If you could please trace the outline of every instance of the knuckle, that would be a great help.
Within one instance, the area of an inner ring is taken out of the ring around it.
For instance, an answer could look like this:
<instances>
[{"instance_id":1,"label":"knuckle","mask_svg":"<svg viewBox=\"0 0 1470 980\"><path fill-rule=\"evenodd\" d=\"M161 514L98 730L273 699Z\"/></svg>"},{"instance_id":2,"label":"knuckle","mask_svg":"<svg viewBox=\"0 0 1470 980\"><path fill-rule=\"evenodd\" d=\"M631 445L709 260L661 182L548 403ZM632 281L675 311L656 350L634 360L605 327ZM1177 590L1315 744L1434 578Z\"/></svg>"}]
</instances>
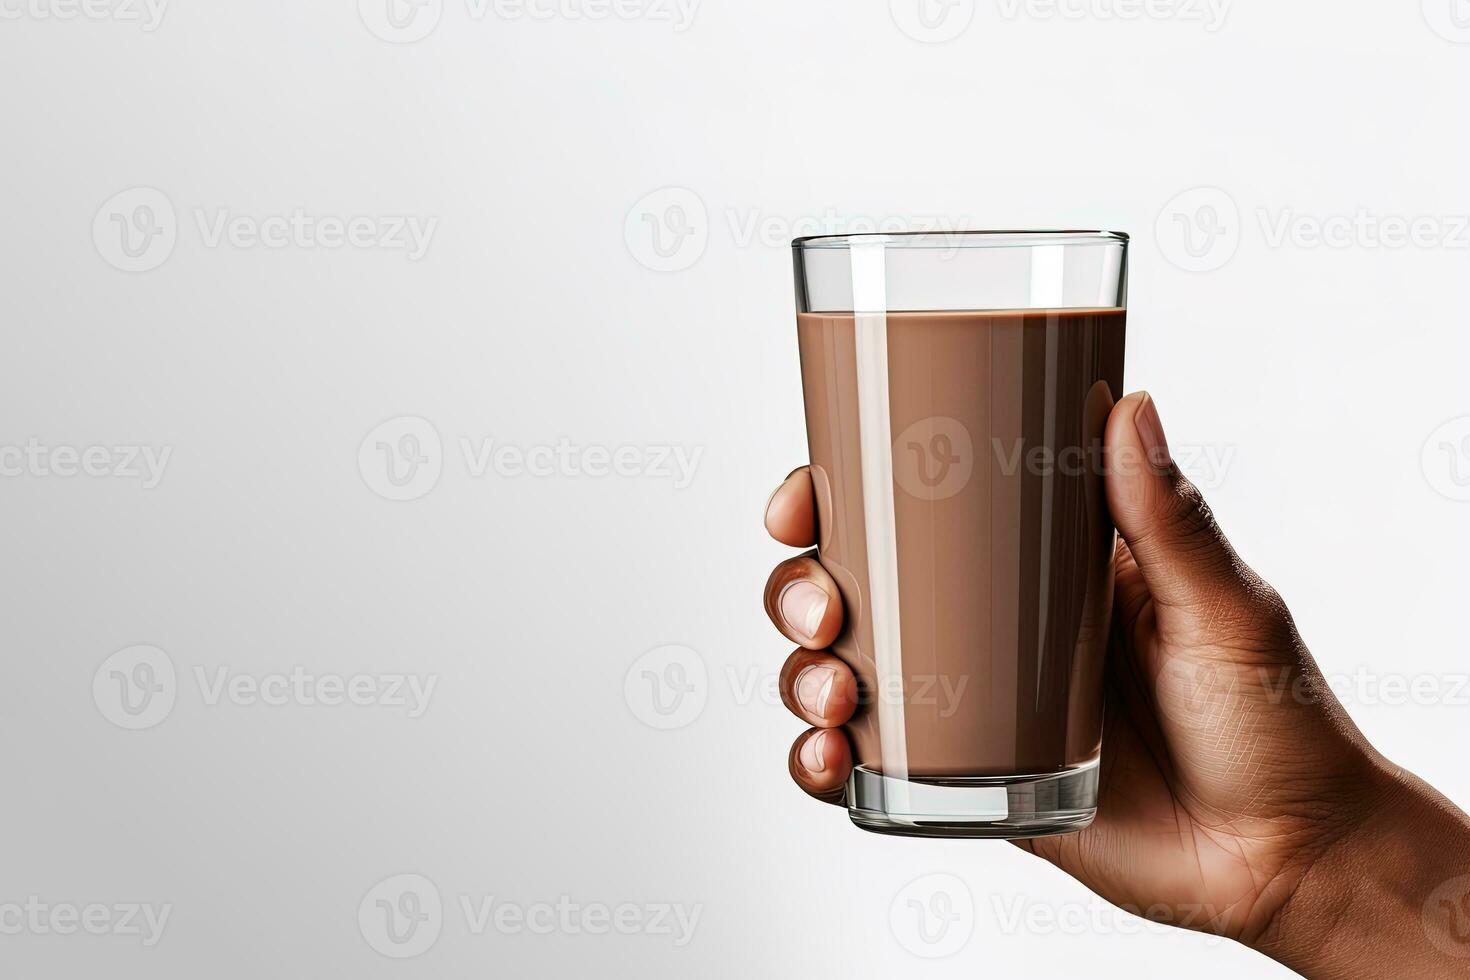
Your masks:
<instances>
[{"instance_id":1,"label":"knuckle","mask_svg":"<svg viewBox=\"0 0 1470 980\"><path fill-rule=\"evenodd\" d=\"M1217 642L1255 653L1268 653L1281 657L1295 656L1299 642L1293 618L1281 595L1247 566L1237 560L1231 577L1223 588L1216 590L1203 611L1202 624L1206 636Z\"/></svg>"},{"instance_id":2,"label":"knuckle","mask_svg":"<svg viewBox=\"0 0 1470 980\"><path fill-rule=\"evenodd\" d=\"M1163 512L1161 521L1163 529L1172 539L1184 547L1202 550L1216 548L1223 539L1219 526L1212 509L1194 484L1181 475L1176 480L1171 490L1171 497Z\"/></svg>"}]
</instances>

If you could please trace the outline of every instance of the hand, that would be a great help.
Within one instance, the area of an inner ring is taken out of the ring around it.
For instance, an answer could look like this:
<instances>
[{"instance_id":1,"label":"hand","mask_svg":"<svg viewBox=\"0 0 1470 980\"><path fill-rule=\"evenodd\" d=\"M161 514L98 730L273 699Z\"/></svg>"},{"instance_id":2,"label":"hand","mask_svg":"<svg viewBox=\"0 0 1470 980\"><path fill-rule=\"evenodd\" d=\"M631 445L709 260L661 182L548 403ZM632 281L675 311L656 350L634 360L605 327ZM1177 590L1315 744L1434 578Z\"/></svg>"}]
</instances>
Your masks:
<instances>
[{"instance_id":1,"label":"hand","mask_svg":"<svg viewBox=\"0 0 1470 980\"><path fill-rule=\"evenodd\" d=\"M1413 976L1462 975L1470 959L1455 959L1429 940L1420 910L1438 884L1470 871L1470 820L1425 784L1389 763L1369 745L1328 689L1279 595L1237 557L1196 488L1173 466L1156 406L1145 393L1119 401L1107 424L1107 500L1119 532L1098 815L1084 832L1016 842L1071 874L1106 900L1164 921L1233 938L1312 976L1371 976L1379 968ZM819 799L840 804L853 756L842 726L858 707L858 684L845 663L822 651L837 637L844 617L837 585L810 553L779 564L767 584L764 604L779 630L800 647L788 660L779 678L783 702L812 727L793 744L788 765L797 785ZM788 476L767 504L766 527L779 542L809 548L817 541L811 477L805 467ZM1123 459L1152 461L1152 465L1116 466Z\"/></svg>"}]
</instances>

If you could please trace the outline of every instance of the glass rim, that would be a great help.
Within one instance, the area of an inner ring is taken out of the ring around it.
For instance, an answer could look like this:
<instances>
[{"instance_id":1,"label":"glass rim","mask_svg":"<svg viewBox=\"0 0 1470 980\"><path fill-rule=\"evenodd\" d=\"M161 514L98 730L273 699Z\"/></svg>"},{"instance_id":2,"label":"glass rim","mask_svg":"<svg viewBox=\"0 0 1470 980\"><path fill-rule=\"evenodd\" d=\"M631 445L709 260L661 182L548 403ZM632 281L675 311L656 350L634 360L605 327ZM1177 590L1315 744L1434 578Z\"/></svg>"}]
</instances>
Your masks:
<instances>
[{"instance_id":1,"label":"glass rim","mask_svg":"<svg viewBox=\"0 0 1470 980\"><path fill-rule=\"evenodd\" d=\"M1128 244L1129 234L1117 231L1088 229L1084 230L1013 230L927 231L808 236L794 239L790 245L794 250L851 248L856 245L877 244L895 248L988 248L1031 247L1041 245L1083 245Z\"/></svg>"}]
</instances>

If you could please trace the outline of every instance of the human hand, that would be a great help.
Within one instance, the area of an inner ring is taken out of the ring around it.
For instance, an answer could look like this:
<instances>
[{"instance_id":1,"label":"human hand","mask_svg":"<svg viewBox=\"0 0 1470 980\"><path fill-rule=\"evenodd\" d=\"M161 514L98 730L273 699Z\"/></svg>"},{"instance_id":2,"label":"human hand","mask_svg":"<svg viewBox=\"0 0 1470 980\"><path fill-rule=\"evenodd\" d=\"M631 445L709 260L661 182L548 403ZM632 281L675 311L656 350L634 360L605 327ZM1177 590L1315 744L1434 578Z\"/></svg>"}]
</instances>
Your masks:
<instances>
[{"instance_id":1,"label":"human hand","mask_svg":"<svg viewBox=\"0 0 1470 980\"><path fill-rule=\"evenodd\" d=\"M1175 925L1227 935L1311 976L1370 976L1381 968L1432 977L1464 965L1429 941L1420 911L1437 884L1470 871L1470 819L1427 785L1389 763L1369 745L1327 687L1279 595L1237 557L1196 488L1172 464L1157 409L1147 394L1133 394L1114 407L1106 429L1107 459L1149 460L1149 465L1110 466L1106 499L1119 532L1098 814L1092 825L1078 833L1016 842L1063 869L1109 901ZM809 795L840 804L852 765L851 746L841 728L859 707L859 685L846 664L826 651L843 626L842 601L835 583L811 553L780 563L767 582L764 604L779 630L799 646L780 673L783 702L812 727L795 741L787 761L792 777ZM781 543L809 549L817 539L811 477L805 467L788 476L767 504L766 527Z\"/></svg>"}]
</instances>

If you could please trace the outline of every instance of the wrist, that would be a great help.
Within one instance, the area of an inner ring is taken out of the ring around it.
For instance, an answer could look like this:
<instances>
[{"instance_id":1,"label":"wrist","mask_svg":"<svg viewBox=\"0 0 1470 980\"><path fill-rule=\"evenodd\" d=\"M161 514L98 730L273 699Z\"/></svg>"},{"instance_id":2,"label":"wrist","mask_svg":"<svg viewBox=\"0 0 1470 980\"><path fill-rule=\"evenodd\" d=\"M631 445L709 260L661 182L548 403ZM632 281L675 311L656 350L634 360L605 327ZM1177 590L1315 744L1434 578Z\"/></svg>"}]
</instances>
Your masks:
<instances>
[{"instance_id":1,"label":"wrist","mask_svg":"<svg viewBox=\"0 0 1470 980\"><path fill-rule=\"evenodd\" d=\"M1252 947L1300 973L1313 978L1347 978L1389 975L1464 977L1470 970L1470 817L1414 775L1380 759L1370 765L1359 794L1360 809L1329 842L1301 856L1294 889Z\"/></svg>"}]
</instances>

